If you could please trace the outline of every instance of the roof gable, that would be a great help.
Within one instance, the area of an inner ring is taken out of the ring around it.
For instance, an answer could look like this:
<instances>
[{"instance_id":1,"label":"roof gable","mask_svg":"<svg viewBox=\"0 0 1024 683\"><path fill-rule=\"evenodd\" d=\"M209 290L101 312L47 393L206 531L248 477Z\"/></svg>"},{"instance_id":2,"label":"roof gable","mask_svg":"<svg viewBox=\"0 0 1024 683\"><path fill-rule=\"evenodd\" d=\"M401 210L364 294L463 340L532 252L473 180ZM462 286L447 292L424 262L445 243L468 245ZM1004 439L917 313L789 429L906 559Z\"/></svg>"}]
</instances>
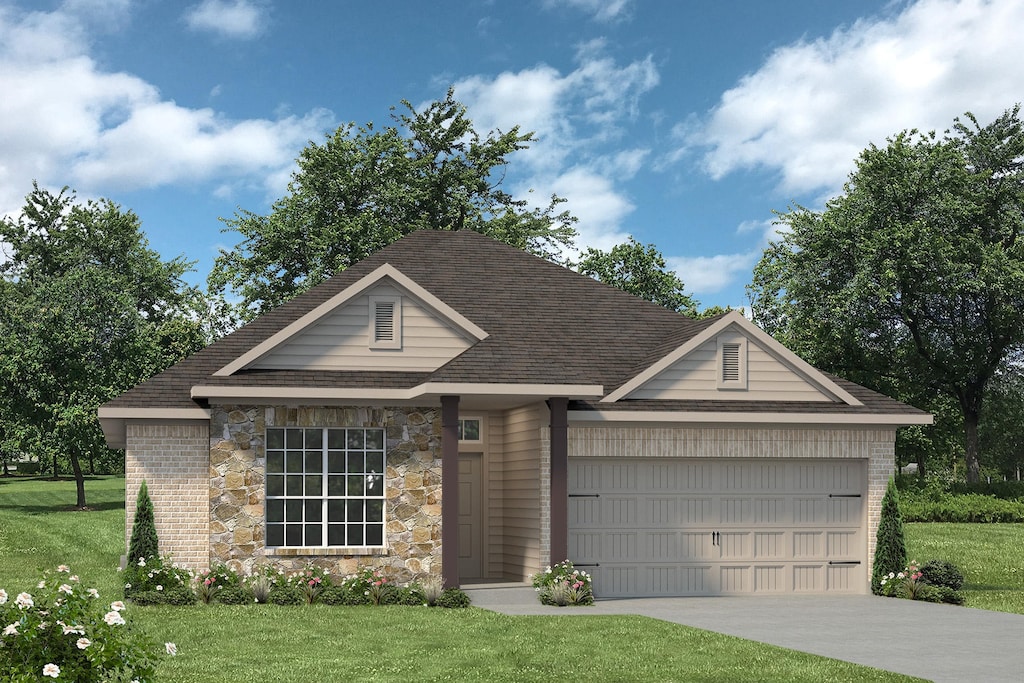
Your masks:
<instances>
[{"instance_id":1,"label":"roof gable","mask_svg":"<svg viewBox=\"0 0 1024 683\"><path fill-rule=\"evenodd\" d=\"M601 403L612 403L624 399L688 400L837 402L852 406L861 406L860 401L825 375L805 362L737 312L730 312L667 353L602 399ZM722 378L723 349L727 350L728 377L726 382Z\"/></svg>"},{"instance_id":2,"label":"roof gable","mask_svg":"<svg viewBox=\"0 0 1024 683\"><path fill-rule=\"evenodd\" d=\"M489 336L484 330L391 265L385 263L274 334L265 339L213 373L216 378L230 376L244 369L275 370L382 370L419 371L436 370L473 344ZM404 322L412 322L406 343L374 348L372 341L374 302L383 299L396 299Z\"/></svg>"}]
</instances>

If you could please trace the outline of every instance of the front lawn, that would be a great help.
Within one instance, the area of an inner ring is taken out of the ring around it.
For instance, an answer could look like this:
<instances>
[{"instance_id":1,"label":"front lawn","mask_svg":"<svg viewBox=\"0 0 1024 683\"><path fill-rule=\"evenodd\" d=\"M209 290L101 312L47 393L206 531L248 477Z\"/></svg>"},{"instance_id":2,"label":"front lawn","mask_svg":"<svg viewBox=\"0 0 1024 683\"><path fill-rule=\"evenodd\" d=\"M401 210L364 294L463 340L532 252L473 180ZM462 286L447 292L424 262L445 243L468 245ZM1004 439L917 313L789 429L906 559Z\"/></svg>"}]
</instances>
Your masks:
<instances>
[{"instance_id":1,"label":"front lawn","mask_svg":"<svg viewBox=\"0 0 1024 683\"><path fill-rule=\"evenodd\" d=\"M160 665L162 681L459 680L527 681L573 680L804 681L907 681L908 677L651 619L626 616L588 616L580 609L568 616L510 617L477 609L451 610L410 607L300 607L209 605L179 608L130 606L126 615L158 642L177 642L179 654ZM124 544L123 478L99 477L87 481L87 498L94 511L74 512L74 482L0 478L0 586L11 593L32 588L41 569L66 563L105 599L120 598L116 566Z\"/></svg>"},{"instance_id":2,"label":"front lawn","mask_svg":"<svg viewBox=\"0 0 1024 683\"><path fill-rule=\"evenodd\" d=\"M967 606L990 610L1024 614L1024 523L973 524L969 523L905 523L905 535L908 559L924 563L931 559L940 559L952 562L960 568L965 578L964 592Z\"/></svg>"}]
</instances>

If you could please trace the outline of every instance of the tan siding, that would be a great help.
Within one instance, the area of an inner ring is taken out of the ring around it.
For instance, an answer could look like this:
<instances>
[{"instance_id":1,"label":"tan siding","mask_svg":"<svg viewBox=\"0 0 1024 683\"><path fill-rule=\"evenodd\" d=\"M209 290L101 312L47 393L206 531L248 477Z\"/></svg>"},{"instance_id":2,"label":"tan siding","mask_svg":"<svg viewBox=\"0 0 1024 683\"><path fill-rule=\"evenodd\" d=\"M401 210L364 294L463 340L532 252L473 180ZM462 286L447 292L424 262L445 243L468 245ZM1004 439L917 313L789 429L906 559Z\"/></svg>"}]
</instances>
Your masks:
<instances>
[{"instance_id":1,"label":"tan siding","mask_svg":"<svg viewBox=\"0 0 1024 683\"><path fill-rule=\"evenodd\" d=\"M484 562L484 572L487 577L500 578L504 577L504 541L502 531L504 523L504 431L504 417L498 413L486 416L486 457L488 464L488 479L485 486L486 494L486 510L488 525L485 531L487 538L487 555Z\"/></svg>"},{"instance_id":2,"label":"tan siding","mask_svg":"<svg viewBox=\"0 0 1024 683\"><path fill-rule=\"evenodd\" d=\"M826 401L830 399L784 364L748 338L747 347L748 390L718 390L717 385L717 344L715 340L710 340L681 359L647 382L628 397L637 399L756 400Z\"/></svg>"},{"instance_id":3,"label":"tan siding","mask_svg":"<svg viewBox=\"0 0 1024 683\"><path fill-rule=\"evenodd\" d=\"M126 550L130 538L139 487L144 479L153 505L161 555L171 555L174 562L197 570L209 567L209 530L210 432L208 423L181 422L155 423L129 423L126 428L126 469L125 473L126 501Z\"/></svg>"},{"instance_id":4,"label":"tan siding","mask_svg":"<svg viewBox=\"0 0 1024 683\"><path fill-rule=\"evenodd\" d=\"M502 482L503 488L502 515L501 572L505 577L524 580L540 569L540 522L541 448L540 434L541 414L540 406L534 405L507 411L504 416L504 428Z\"/></svg>"},{"instance_id":5,"label":"tan siding","mask_svg":"<svg viewBox=\"0 0 1024 683\"><path fill-rule=\"evenodd\" d=\"M446 322L436 317L428 307L393 286L383 284L358 297L254 363L251 367L267 369L360 370L400 370L423 371L436 369L469 347L470 343ZM369 297L380 295L402 295L402 349L369 349Z\"/></svg>"}]
</instances>

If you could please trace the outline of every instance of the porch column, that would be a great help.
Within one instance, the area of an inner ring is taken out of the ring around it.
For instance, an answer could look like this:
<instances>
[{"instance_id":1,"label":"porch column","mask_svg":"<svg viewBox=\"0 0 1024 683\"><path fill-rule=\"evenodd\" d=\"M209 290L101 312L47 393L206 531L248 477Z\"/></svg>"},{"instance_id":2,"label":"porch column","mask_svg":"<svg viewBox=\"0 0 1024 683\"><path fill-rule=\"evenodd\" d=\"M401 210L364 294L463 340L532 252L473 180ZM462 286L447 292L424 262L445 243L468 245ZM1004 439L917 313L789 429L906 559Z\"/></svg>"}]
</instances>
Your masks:
<instances>
[{"instance_id":1,"label":"porch column","mask_svg":"<svg viewBox=\"0 0 1024 683\"><path fill-rule=\"evenodd\" d=\"M551 565L568 559L568 492L567 397L555 397L548 400L550 412L550 435L551 477L550 513Z\"/></svg>"},{"instance_id":2,"label":"porch column","mask_svg":"<svg viewBox=\"0 0 1024 683\"><path fill-rule=\"evenodd\" d=\"M458 438L459 396L441 396L442 435L442 486L442 579L444 588L458 587L460 583L459 570L459 489Z\"/></svg>"}]
</instances>

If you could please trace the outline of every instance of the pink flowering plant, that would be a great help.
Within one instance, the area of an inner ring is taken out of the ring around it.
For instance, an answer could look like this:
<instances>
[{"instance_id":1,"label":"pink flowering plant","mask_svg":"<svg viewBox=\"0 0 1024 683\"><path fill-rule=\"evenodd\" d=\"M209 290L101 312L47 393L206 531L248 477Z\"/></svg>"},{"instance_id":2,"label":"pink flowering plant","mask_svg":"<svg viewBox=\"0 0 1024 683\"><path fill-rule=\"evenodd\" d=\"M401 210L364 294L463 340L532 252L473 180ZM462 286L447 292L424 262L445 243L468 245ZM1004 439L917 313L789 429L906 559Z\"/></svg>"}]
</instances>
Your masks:
<instances>
[{"instance_id":1,"label":"pink flowering plant","mask_svg":"<svg viewBox=\"0 0 1024 683\"><path fill-rule=\"evenodd\" d=\"M925 595L928 591L928 584L922 580L923 574L917 562L912 560L902 571L889 573L880 579L880 594L885 596L912 599L925 599Z\"/></svg>"},{"instance_id":2,"label":"pink flowering plant","mask_svg":"<svg viewBox=\"0 0 1024 683\"><path fill-rule=\"evenodd\" d=\"M560 563L548 567L543 571L533 575L532 582L542 604L561 606L572 605L592 605L594 601L592 586L592 577L586 572L574 567L571 561L566 560Z\"/></svg>"},{"instance_id":3,"label":"pink flowering plant","mask_svg":"<svg viewBox=\"0 0 1024 683\"><path fill-rule=\"evenodd\" d=\"M209 568L192 575L193 590L200 601L205 604L209 603L219 596L226 589L239 589L242 585L242 580L238 573L226 565L218 563Z\"/></svg>"},{"instance_id":4,"label":"pink flowering plant","mask_svg":"<svg viewBox=\"0 0 1024 683\"><path fill-rule=\"evenodd\" d=\"M380 570L370 567L365 567L357 573L349 576L341 582L341 588L351 596L350 603L355 604L361 603L365 604L380 605L387 595L392 589L392 585L387 578Z\"/></svg>"},{"instance_id":5,"label":"pink flowering plant","mask_svg":"<svg viewBox=\"0 0 1024 683\"><path fill-rule=\"evenodd\" d=\"M125 604L118 600L111 602L102 598L96 589L85 587L66 565L61 565L55 573L45 572L34 589L13 595L0 587L0 675L4 681L23 682L49 679L83 682L118 680L152 681L162 651L173 655L177 650L173 643L165 643L163 650L127 623Z\"/></svg>"},{"instance_id":6,"label":"pink flowering plant","mask_svg":"<svg viewBox=\"0 0 1024 683\"><path fill-rule=\"evenodd\" d=\"M330 576L321 568L311 564L304 569L287 575L285 585L296 588L308 606L316 603L322 590L330 586Z\"/></svg>"}]
</instances>

